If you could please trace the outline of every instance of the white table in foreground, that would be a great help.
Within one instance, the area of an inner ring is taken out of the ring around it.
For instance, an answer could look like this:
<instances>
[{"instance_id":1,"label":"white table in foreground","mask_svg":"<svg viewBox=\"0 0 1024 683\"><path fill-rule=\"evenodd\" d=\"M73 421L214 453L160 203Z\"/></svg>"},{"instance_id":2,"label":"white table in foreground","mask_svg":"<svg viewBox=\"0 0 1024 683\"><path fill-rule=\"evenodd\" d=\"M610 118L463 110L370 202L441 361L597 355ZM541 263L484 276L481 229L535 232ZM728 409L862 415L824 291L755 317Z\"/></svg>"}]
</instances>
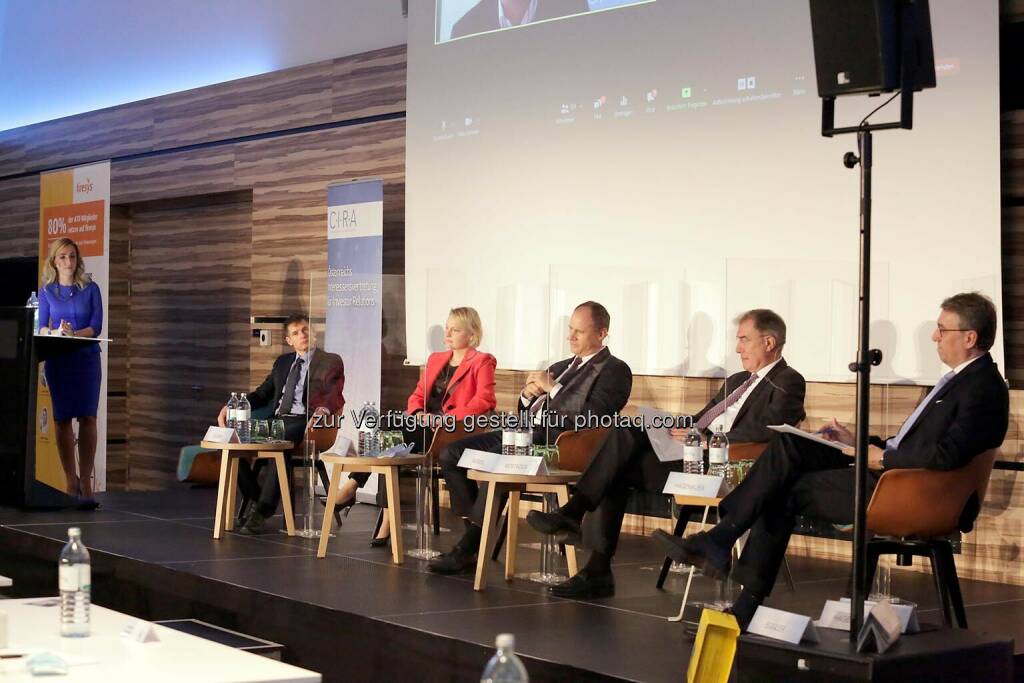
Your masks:
<instances>
[{"instance_id":1,"label":"white table in foreground","mask_svg":"<svg viewBox=\"0 0 1024 683\"><path fill-rule=\"evenodd\" d=\"M140 643L121 637L120 632L133 618L115 611L93 605L91 609L91 636L86 638L62 638L59 634L59 606L35 606L31 604L53 600L46 598L3 600L0 607L8 616L9 644L4 654L39 648L61 655L93 662L72 665L67 676L33 678L18 660L4 659L0 665L0 678L6 683L24 683L48 680L72 683L125 683L141 681L148 683L286 683L321 683L320 674L232 648L158 625L152 625L160 642Z\"/></svg>"}]
</instances>

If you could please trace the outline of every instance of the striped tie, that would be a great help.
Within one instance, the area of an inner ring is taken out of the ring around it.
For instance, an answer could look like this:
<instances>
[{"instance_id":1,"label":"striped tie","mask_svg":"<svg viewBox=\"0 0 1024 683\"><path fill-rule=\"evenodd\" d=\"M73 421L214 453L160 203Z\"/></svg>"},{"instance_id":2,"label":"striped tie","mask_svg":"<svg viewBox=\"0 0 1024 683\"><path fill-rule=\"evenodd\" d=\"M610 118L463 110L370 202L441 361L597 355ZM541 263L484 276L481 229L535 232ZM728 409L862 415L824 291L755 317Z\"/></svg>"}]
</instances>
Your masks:
<instances>
[{"instance_id":1,"label":"striped tie","mask_svg":"<svg viewBox=\"0 0 1024 683\"><path fill-rule=\"evenodd\" d=\"M727 397L724 401L711 407L700 419L696 424L696 428L701 431L705 430L714 420L724 413L728 406L740 398L744 393L758 378L758 374L754 373L731 393Z\"/></svg>"}]
</instances>

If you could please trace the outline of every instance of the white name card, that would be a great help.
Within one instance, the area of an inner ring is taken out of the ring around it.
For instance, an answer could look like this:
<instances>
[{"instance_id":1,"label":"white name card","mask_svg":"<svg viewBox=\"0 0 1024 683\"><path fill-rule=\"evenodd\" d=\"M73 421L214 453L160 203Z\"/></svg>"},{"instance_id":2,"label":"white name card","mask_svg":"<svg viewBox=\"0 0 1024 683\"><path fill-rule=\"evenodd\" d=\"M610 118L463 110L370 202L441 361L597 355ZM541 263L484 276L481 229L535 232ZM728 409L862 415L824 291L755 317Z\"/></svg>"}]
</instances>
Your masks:
<instances>
[{"instance_id":1,"label":"white name card","mask_svg":"<svg viewBox=\"0 0 1024 683\"><path fill-rule=\"evenodd\" d=\"M506 455L466 448L458 464L459 467L492 473L533 476L548 473L543 457L537 456L516 456Z\"/></svg>"},{"instance_id":2,"label":"white name card","mask_svg":"<svg viewBox=\"0 0 1024 683\"><path fill-rule=\"evenodd\" d=\"M763 606L758 607L748 627L747 632L769 638L791 643L795 645L804 640L815 643L819 642L819 636L810 617Z\"/></svg>"},{"instance_id":3,"label":"white name card","mask_svg":"<svg viewBox=\"0 0 1024 683\"><path fill-rule=\"evenodd\" d=\"M240 441L236 431L232 428L226 427L210 426L203 440L216 443L239 443Z\"/></svg>"},{"instance_id":4,"label":"white name card","mask_svg":"<svg viewBox=\"0 0 1024 683\"><path fill-rule=\"evenodd\" d=\"M720 476L700 475L691 473L671 472L668 477L662 493L673 495L684 495L709 498L717 498L724 478Z\"/></svg>"},{"instance_id":5,"label":"white name card","mask_svg":"<svg viewBox=\"0 0 1024 683\"><path fill-rule=\"evenodd\" d=\"M121 636L128 640L141 643L158 642L159 639L151 623L140 620L133 620L122 629Z\"/></svg>"},{"instance_id":6,"label":"white name card","mask_svg":"<svg viewBox=\"0 0 1024 683\"><path fill-rule=\"evenodd\" d=\"M840 600L827 600L820 617L816 623L818 627L842 630L849 630L850 620L851 603L848 597ZM895 613L899 620L901 633L915 633L920 631L920 626L916 614L915 605L907 603L896 603L888 602L889 605ZM864 603L864 612L866 617L878 603L867 599Z\"/></svg>"},{"instance_id":7,"label":"white name card","mask_svg":"<svg viewBox=\"0 0 1024 683\"><path fill-rule=\"evenodd\" d=\"M353 442L351 438L343 435L339 429L339 431L334 444L328 450L323 452L322 454L331 454L346 457L350 455L352 451L352 446Z\"/></svg>"}]
</instances>

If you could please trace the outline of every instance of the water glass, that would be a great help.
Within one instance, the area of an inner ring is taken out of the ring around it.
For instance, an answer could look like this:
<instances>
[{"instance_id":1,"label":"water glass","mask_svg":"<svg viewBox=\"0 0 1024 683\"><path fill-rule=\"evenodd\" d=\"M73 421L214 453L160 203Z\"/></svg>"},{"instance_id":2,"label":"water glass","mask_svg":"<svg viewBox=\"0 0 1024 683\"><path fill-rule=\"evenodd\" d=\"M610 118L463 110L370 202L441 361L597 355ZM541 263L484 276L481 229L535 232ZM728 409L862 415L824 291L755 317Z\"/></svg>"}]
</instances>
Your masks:
<instances>
[{"instance_id":1,"label":"water glass","mask_svg":"<svg viewBox=\"0 0 1024 683\"><path fill-rule=\"evenodd\" d=\"M269 436L269 425L267 420L263 419L251 420L251 442L262 442L267 440Z\"/></svg>"},{"instance_id":2,"label":"water glass","mask_svg":"<svg viewBox=\"0 0 1024 683\"><path fill-rule=\"evenodd\" d=\"M271 422L270 429L270 438L274 441L285 441L285 425L283 419L275 419Z\"/></svg>"},{"instance_id":3,"label":"water glass","mask_svg":"<svg viewBox=\"0 0 1024 683\"><path fill-rule=\"evenodd\" d=\"M559 451L557 446L553 445L540 445L534 446L533 455L543 457L548 471L556 471L560 469L559 464Z\"/></svg>"}]
</instances>

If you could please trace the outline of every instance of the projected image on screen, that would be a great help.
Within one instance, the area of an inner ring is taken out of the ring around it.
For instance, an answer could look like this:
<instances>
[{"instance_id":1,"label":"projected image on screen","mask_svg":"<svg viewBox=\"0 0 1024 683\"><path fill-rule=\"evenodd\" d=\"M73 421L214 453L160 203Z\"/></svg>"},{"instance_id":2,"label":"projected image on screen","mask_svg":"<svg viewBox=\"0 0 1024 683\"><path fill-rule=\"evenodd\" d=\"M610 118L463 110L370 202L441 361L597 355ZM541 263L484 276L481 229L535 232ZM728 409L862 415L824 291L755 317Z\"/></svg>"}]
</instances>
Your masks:
<instances>
[{"instance_id":1,"label":"projected image on screen","mask_svg":"<svg viewBox=\"0 0 1024 683\"><path fill-rule=\"evenodd\" d=\"M480 2L410 3L406 145L406 332L408 360L419 364L432 349L429 331L454 306L475 306L487 331L483 344L503 368L534 369L568 355L564 326L573 306L590 298L607 305L613 319L607 345L639 374L710 376L737 369L734 317L750 308L772 308L788 325L785 359L811 381L852 381L847 365L856 355L859 219L858 173L844 168L841 157L856 146L855 136L821 137L821 103L816 91L809 8L806 0L659 0L435 44L434 40ZM930 0L938 87L915 97L914 130L879 131L874 142L872 343L886 354L872 380L933 384L940 371L931 336L941 300L958 291L981 290L1001 306L998 3ZM853 96L837 100L837 125L854 125L883 100ZM898 119L898 102L873 117L878 123ZM992 352L1002 362L1001 336Z\"/></svg>"},{"instance_id":2,"label":"projected image on screen","mask_svg":"<svg viewBox=\"0 0 1024 683\"><path fill-rule=\"evenodd\" d=\"M436 14L435 39L438 43L485 33L580 15L584 13L657 1L653 0L436 0Z\"/></svg>"}]
</instances>

